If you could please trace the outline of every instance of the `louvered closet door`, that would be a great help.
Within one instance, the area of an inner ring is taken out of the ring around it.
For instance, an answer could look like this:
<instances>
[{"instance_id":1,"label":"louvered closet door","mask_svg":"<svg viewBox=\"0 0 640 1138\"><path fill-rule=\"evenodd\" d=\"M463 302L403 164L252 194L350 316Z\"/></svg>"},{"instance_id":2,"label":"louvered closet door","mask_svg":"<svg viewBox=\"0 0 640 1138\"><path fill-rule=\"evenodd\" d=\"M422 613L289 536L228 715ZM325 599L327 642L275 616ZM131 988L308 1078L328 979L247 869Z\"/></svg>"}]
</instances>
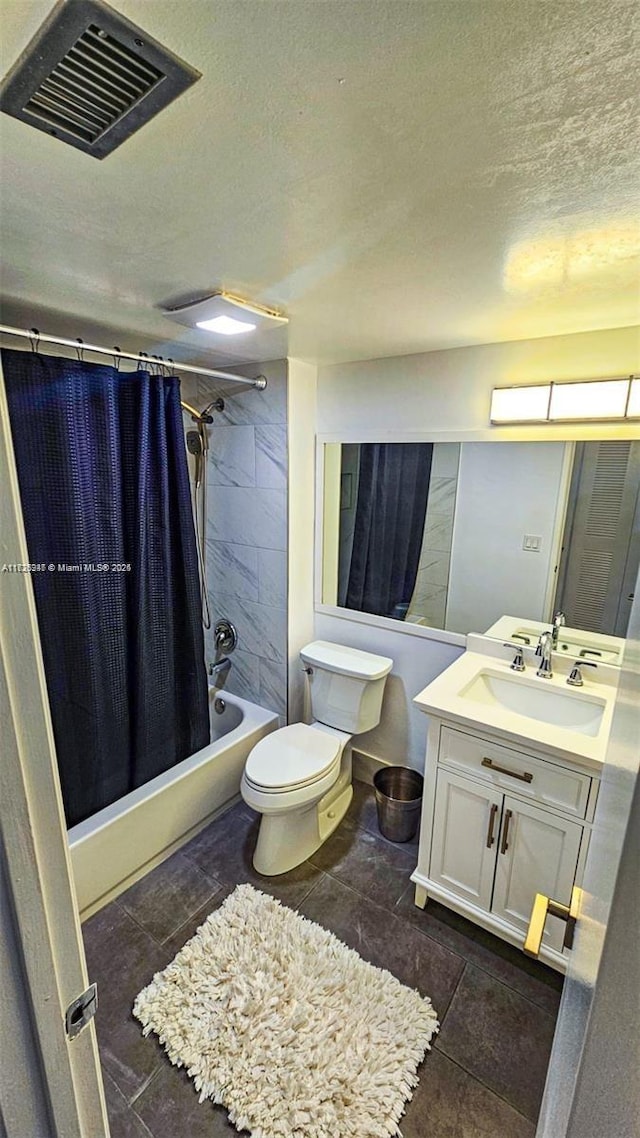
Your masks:
<instances>
[{"instance_id":1,"label":"louvered closet door","mask_svg":"<svg viewBox=\"0 0 640 1138\"><path fill-rule=\"evenodd\" d=\"M635 580L640 554L640 538L633 533L640 475L640 444L629 441L611 441L577 444L563 554L565 559L561 572L563 583L557 604L565 612L569 626L610 634L625 635L631 601L624 595L623 582L626 578Z\"/></svg>"}]
</instances>

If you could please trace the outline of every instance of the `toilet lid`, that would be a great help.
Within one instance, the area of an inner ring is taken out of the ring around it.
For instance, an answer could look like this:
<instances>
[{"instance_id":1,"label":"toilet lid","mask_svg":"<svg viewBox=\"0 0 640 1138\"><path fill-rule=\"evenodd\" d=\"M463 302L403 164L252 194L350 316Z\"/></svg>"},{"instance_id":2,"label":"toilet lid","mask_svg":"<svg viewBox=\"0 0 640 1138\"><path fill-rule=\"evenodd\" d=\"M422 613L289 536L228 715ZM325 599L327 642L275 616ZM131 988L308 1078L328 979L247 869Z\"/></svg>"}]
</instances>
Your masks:
<instances>
[{"instance_id":1,"label":"toilet lid","mask_svg":"<svg viewBox=\"0 0 640 1138\"><path fill-rule=\"evenodd\" d=\"M305 724L293 724L280 729L262 739L252 750L247 760L245 774L250 783L271 790L300 787L319 780L331 767L340 751L340 740L324 731L312 728Z\"/></svg>"}]
</instances>

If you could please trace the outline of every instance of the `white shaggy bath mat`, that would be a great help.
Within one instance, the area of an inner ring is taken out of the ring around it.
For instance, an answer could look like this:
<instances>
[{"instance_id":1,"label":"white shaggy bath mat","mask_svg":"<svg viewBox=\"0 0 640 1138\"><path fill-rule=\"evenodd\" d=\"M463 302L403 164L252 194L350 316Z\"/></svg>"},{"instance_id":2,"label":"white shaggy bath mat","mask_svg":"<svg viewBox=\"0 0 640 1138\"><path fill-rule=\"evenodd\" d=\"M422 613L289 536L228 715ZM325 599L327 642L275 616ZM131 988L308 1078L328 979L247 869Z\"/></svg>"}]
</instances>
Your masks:
<instances>
[{"instance_id":1,"label":"white shaggy bath mat","mask_svg":"<svg viewBox=\"0 0 640 1138\"><path fill-rule=\"evenodd\" d=\"M147 1033L155 1031L174 1065L185 1067L201 1097L224 1105L237 1130L248 1130L254 1138L389 1138L399 1133L398 1122L418 1080L415 1072L439 1026L431 1003L384 970L372 966L327 931L250 886L241 884L206 921L166 968L137 997L133 1011Z\"/></svg>"}]
</instances>

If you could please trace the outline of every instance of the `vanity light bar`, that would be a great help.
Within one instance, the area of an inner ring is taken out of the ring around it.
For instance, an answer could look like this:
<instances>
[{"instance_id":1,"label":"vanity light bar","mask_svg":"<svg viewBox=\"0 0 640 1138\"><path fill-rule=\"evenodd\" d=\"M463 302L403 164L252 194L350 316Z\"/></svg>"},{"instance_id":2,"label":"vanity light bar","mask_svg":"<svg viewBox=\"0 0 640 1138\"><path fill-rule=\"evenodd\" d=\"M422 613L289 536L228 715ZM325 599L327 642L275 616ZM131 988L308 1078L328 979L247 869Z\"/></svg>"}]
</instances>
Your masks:
<instances>
[{"instance_id":1,"label":"vanity light bar","mask_svg":"<svg viewBox=\"0 0 640 1138\"><path fill-rule=\"evenodd\" d=\"M572 422L595 420L626 420L640 418L640 376L632 376L592 380L517 386L493 389L491 403L490 420L491 424L521 423Z\"/></svg>"}]
</instances>

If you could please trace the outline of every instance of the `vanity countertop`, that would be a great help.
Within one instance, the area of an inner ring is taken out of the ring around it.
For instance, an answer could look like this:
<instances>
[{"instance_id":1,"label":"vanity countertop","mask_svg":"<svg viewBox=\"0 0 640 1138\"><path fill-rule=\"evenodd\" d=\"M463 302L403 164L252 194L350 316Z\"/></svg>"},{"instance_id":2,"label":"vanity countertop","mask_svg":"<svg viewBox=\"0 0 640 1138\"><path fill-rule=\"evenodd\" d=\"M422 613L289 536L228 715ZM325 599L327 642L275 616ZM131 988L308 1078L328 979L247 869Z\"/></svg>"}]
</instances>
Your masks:
<instances>
[{"instance_id":1,"label":"vanity countertop","mask_svg":"<svg viewBox=\"0 0 640 1138\"><path fill-rule=\"evenodd\" d=\"M476 729L486 729L524 747L531 746L563 761L572 761L599 772L605 760L619 673L616 668L601 668L592 679L593 668L585 668L584 687L572 688L566 682L570 670L569 661L554 662L554 673L551 679L536 676L538 661L532 649L524 649L526 669L524 673L515 673L510 667L512 656L502 646L481 636L471 635L468 639L468 650L416 696L414 702L424 712ZM520 704L535 708L534 714L523 713ZM548 707L550 719L544 718Z\"/></svg>"},{"instance_id":2,"label":"vanity countertop","mask_svg":"<svg viewBox=\"0 0 640 1138\"><path fill-rule=\"evenodd\" d=\"M564 624L559 627L558 645L553 649L559 656L563 654L570 658L581 657L612 666L620 666L625 644L624 638L602 633L596 633ZM526 643L525 637L529 637L534 646L541 634L551 628L551 622L545 622L507 615L504 615L487 630L484 635L503 642L510 641L515 637L522 643Z\"/></svg>"}]
</instances>

